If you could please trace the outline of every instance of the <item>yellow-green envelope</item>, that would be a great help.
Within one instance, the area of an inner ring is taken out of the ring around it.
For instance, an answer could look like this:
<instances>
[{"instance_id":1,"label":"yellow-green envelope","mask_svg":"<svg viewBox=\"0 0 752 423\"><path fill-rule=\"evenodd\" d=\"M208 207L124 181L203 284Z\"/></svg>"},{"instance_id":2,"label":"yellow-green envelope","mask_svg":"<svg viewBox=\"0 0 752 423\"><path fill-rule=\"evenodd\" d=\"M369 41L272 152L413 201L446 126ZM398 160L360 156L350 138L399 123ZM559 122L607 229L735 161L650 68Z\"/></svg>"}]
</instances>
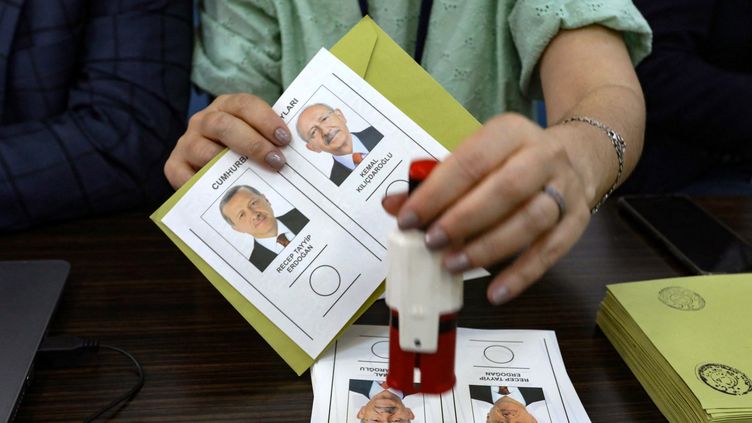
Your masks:
<instances>
[{"instance_id":1,"label":"yellow-green envelope","mask_svg":"<svg viewBox=\"0 0 752 423\"><path fill-rule=\"evenodd\" d=\"M365 17L331 48L331 52L359 75L449 150L453 149L466 137L480 127L480 123L466 110L405 52L369 17ZM215 287L292 368L299 376L314 363L315 359L307 354L223 278L163 224L161 220L206 170L219 159L221 153L152 214L151 218L209 280ZM383 283L368 299L337 336L342 334L383 292Z\"/></svg>"},{"instance_id":2,"label":"yellow-green envelope","mask_svg":"<svg viewBox=\"0 0 752 423\"><path fill-rule=\"evenodd\" d=\"M675 278L607 285L607 294L598 313L597 322L661 411L671 422L740 420L749 422L752 415L752 313L749 303L752 298L752 274L734 274Z\"/></svg>"}]
</instances>

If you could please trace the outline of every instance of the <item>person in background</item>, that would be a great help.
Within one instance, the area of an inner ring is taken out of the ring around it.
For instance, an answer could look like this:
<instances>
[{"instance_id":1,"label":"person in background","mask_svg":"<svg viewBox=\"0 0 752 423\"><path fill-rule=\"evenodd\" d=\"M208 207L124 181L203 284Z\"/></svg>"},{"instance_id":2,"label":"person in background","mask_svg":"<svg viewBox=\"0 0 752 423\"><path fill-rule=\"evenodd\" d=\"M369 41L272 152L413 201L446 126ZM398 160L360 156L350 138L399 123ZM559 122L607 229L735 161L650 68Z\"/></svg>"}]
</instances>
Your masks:
<instances>
[{"instance_id":1,"label":"person in background","mask_svg":"<svg viewBox=\"0 0 752 423\"><path fill-rule=\"evenodd\" d=\"M162 201L169 192L169 185L160 171L175 140L184 129L189 95L192 42L192 5L190 0L130 0L114 1L92 0L20 0L0 2L0 205L0 231L12 231L48 222L104 213Z\"/></svg>"},{"instance_id":2,"label":"person in background","mask_svg":"<svg viewBox=\"0 0 752 423\"><path fill-rule=\"evenodd\" d=\"M752 112L752 34L752 2L744 0L636 0L636 4L654 30L653 52L637 68L638 77L645 90L647 108L646 145L643 156L632 177L619 193L681 193L699 195L752 195L752 135L747 124Z\"/></svg>"},{"instance_id":3,"label":"person in background","mask_svg":"<svg viewBox=\"0 0 752 423\"><path fill-rule=\"evenodd\" d=\"M285 166L283 147L291 141L290 130L270 105L321 46L331 46L367 13L478 119L486 123L438 166L409 199L404 195L384 198L384 208L396 215L400 228L427 228L426 243L430 249L450 248L443 265L453 273L492 264L515 255L515 260L494 278L486 291L489 301L498 305L520 294L570 249L583 232L592 214L634 168L642 148L644 125L644 100L633 66L650 52L651 28L629 0L597 2L574 0L480 0L460 3L448 0L398 1L393 2L276 0L256 1L204 1L201 28L194 56L193 82L218 97L208 107L194 115L164 167L172 186L179 187L226 146L276 170ZM532 120L533 99L543 93L550 127L543 129Z\"/></svg>"}]
</instances>

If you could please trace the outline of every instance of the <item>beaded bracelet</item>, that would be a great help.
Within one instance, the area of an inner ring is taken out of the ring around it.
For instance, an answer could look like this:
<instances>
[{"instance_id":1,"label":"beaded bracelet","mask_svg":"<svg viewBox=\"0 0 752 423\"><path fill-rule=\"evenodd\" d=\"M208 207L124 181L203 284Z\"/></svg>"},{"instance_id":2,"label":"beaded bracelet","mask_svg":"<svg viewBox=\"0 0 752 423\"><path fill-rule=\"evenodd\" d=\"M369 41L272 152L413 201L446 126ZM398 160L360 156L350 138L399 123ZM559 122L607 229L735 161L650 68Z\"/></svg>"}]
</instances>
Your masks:
<instances>
[{"instance_id":1,"label":"beaded bracelet","mask_svg":"<svg viewBox=\"0 0 752 423\"><path fill-rule=\"evenodd\" d=\"M592 118L581 116L573 116L561 122L564 124L575 121L589 124L602 130L606 133L613 145L615 150L618 162L618 171L615 179L609 190L605 193L598 203L591 209L591 214L595 214L613 192L616 188L623 172L624 164L624 153L626 149L626 144L622 136L611 128Z\"/></svg>"}]
</instances>

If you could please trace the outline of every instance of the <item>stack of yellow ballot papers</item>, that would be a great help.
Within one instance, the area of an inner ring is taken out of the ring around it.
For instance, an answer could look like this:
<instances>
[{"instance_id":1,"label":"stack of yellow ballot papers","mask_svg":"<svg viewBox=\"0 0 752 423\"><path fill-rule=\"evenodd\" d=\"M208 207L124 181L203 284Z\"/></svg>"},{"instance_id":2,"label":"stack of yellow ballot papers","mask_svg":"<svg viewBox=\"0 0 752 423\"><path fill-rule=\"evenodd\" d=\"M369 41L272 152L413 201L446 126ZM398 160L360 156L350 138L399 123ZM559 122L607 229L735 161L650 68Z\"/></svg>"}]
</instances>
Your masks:
<instances>
[{"instance_id":1,"label":"stack of yellow ballot papers","mask_svg":"<svg viewBox=\"0 0 752 423\"><path fill-rule=\"evenodd\" d=\"M667 419L672 422L752 422L752 274L687 277L610 285L597 317L598 324Z\"/></svg>"}]
</instances>

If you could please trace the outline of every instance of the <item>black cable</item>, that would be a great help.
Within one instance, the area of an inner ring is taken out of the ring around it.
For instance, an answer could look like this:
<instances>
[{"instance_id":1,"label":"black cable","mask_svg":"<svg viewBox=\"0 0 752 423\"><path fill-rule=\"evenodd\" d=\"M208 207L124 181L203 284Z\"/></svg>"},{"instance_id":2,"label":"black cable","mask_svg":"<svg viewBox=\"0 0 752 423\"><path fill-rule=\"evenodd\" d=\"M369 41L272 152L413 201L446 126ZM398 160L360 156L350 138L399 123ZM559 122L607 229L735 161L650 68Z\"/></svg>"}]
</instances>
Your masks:
<instances>
[{"instance_id":1,"label":"black cable","mask_svg":"<svg viewBox=\"0 0 752 423\"><path fill-rule=\"evenodd\" d=\"M109 410L113 408L121 402L125 403L133 399L143 386L145 381L145 378L142 366L134 356L128 352L120 348L111 345L101 344L100 347L114 351L124 355L131 360L135 367L138 377L137 383L128 391L88 417L84 419L83 423L87 423L91 422Z\"/></svg>"},{"instance_id":2,"label":"black cable","mask_svg":"<svg viewBox=\"0 0 752 423\"><path fill-rule=\"evenodd\" d=\"M128 402L134 398L143 386L145 381L145 377L142 365L138 361L132 354L118 347L104 344L100 344L95 340L88 339L67 335L59 335L45 338L39 348L37 358L41 361L49 361L55 363L58 368L62 364L69 363L74 363L81 354L92 351L96 351L101 348L117 352L127 357L134 364L138 378L137 383L126 392L83 420L84 423L88 423L93 421L119 404Z\"/></svg>"}]
</instances>

